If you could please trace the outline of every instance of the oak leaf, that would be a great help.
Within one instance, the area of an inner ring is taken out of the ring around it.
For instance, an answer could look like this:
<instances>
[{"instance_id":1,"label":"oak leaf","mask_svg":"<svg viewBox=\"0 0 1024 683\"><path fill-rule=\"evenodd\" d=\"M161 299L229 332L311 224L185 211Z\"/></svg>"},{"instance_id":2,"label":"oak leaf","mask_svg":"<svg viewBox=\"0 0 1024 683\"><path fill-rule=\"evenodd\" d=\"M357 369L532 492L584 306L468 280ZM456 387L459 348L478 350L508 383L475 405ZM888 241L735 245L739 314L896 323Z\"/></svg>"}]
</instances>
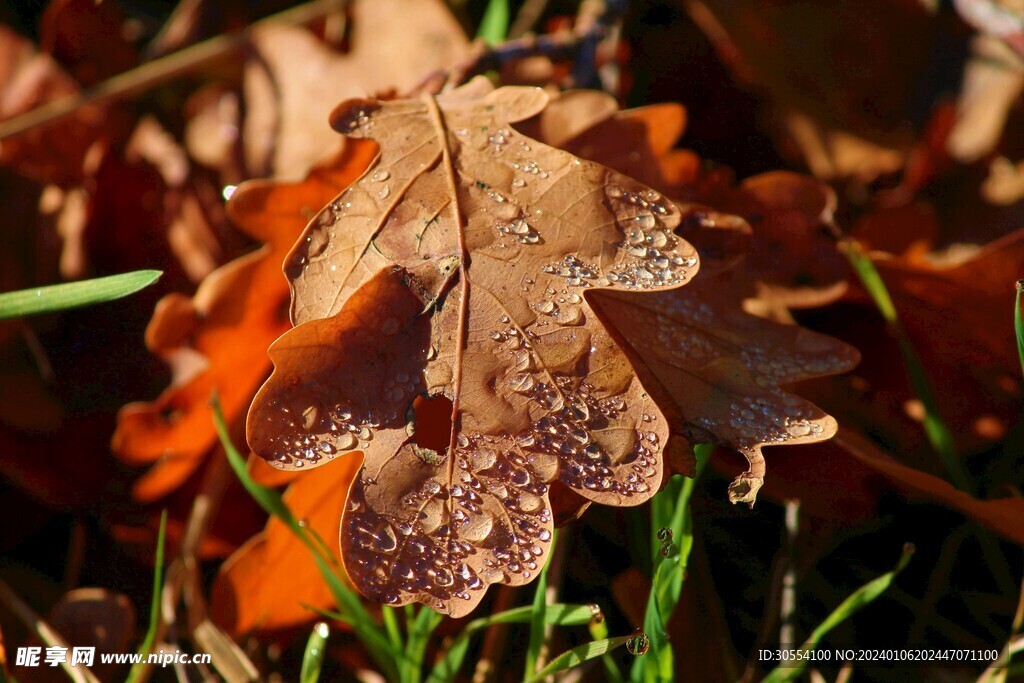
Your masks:
<instances>
[{"instance_id":1,"label":"oak leaf","mask_svg":"<svg viewBox=\"0 0 1024 683\"><path fill-rule=\"evenodd\" d=\"M217 441L207 402L215 389L219 394L228 422L239 419L271 367L265 353L267 346L287 329L288 288L280 273L280 263L310 216L359 175L373 157L374 145L359 141L348 144L312 170L304 182L283 185L254 180L239 187L228 204L229 214L240 228L265 246L218 269L204 280L193 299L180 294L169 294L158 305L146 333L146 345L173 365L185 363L196 369L170 386L155 402L130 404L121 410L112 446L126 463L154 465L135 485L134 496L141 501L153 501L176 489L198 467Z\"/></svg>"},{"instance_id":2,"label":"oak leaf","mask_svg":"<svg viewBox=\"0 0 1024 683\"><path fill-rule=\"evenodd\" d=\"M315 217L287 261L296 326L269 349L275 371L254 400L246 429L252 449L278 468L313 468L357 447L365 453L365 463L351 490L342 525L342 554L349 577L363 594L392 605L418 601L456 617L470 612L491 583L524 584L533 578L549 553L552 525L548 490L556 480L590 501L631 506L648 500L662 482L662 449L669 436L668 426L623 352L589 307L588 290L657 291L684 285L697 269L697 254L673 232L683 216L655 191L608 169L521 136L509 125L539 112L548 96L534 88L493 88L482 78L449 93L412 100L346 102L333 115L334 126L351 137L374 137L381 146L380 157L362 178Z\"/></svg>"}]
</instances>

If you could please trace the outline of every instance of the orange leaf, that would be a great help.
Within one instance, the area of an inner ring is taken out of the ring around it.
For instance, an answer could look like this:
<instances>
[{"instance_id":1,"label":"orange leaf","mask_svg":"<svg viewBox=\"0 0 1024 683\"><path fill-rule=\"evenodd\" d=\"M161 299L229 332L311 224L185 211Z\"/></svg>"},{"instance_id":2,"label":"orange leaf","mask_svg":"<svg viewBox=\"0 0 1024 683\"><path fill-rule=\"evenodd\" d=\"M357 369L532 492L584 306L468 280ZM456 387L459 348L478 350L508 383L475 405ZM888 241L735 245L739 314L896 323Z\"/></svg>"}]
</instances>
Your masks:
<instances>
[{"instance_id":1,"label":"orange leaf","mask_svg":"<svg viewBox=\"0 0 1024 683\"><path fill-rule=\"evenodd\" d=\"M156 463L137 483L133 494L141 501L152 501L174 490L198 467L217 440L207 403L214 390L219 393L227 421L237 421L271 368L264 351L289 326L285 313L289 293L279 268L284 255L313 213L361 174L375 152L374 144L354 140L316 167L303 183L283 184L255 181L241 185L228 204L229 215L249 235L267 245L220 268L207 277L191 300L177 293L165 297L158 305L146 333L147 346L173 364L191 360L201 368L185 379L179 378L155 402L126 405L120 413L112 447L121 459L132 464Z\"/></svg>"},{"instance_id":2,"label":"orange leaf","mask_svg":"<svg viewBox=\"0 0 1024 683\"><path fill-rule=\"evenodd\" d=\"M952 432L959 452L966 455L994 446L1020 418L1021 371L1009 314L1013 309L1015 280L1024 272L1024 231L1018 231L983 247L952 251L953 263L938 265L932 261L874 255L876 266L888 288L902 323L934 388L940 414ZM908 383L900 353L864 290L852 287L843 304L832 313L818 317L826 330L860 347L873 349L857 372L855 381L816 382L808 389L848 427L855 427L896 453L902 463L933 474L941 473L941 465L924 435L921 406Z\"/></svg>"},{"instance_id":3,"label":"orange leaf","mask_svg":"<svg viewBox=\"0 0 1024 683\"><path fill-rule=\"evenodd\" d=\"M307 622L317 616L303 604L322 609L334 609L335 602L309 551L284 523L272 517L263 532L252 538L224 563L213 586L211 608L214 620L232 634L239 635L255 630L266 631L288 628ZM336 559L340 562L335 540L338 536L340 519L347 500L347 493L362 463L359 454L353 454L323 469L315 475L300 474L284 494L284 500L297 519L304 521L306 529L320 536L328 547L335 549ZM268 577L279 577L268 581Z\"/></svg>"},{"instance_id":4,"label":"orange leaf","mask_svg":"<svg viewBox=\"0 0 1024 683\"><path fill-rule=\"evenodd\" d=\"M479 78L448 94L416 100L346 102L334 113L335 126L352 137L372 136L382 144L379 161L312 222L285 266L294 286L293 317L299 325L270 348L275 372L255 399L247 427L253 451L284 468L313 467L358 446L367 456L343 519L342 552L349 575L364 594L395 605L417 600L456 617L470 612L491 582L520 585L534 578L549 549L552 525L547 488L556 480L594 502L618 505L642 504L658 489L668 426L623 353L595 316L585 295L590 288L652 292L681 286L695 272L697 259L690 245L672 233L682 217L677 208L635 181L515 133L508 125L537 113L548 99L539 89L493 88Z\"/></svg>"}]
</instances>

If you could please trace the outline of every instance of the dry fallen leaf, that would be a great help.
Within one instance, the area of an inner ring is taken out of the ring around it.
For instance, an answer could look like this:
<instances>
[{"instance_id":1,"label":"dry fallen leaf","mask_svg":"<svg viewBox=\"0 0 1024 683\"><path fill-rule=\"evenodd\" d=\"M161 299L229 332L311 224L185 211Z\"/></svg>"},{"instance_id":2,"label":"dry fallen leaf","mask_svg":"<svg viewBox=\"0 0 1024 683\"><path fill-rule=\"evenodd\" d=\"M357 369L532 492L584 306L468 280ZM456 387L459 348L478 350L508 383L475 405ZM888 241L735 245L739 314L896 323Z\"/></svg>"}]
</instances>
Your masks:
<instances>
[{"instance_id":1,"label":"dry fallen leaf","mask_svg":"<svg viewBox=\"0 0 1024 683\"><path fill-rule=\"evenodd\" d=\"M50 611L47 621L66 641L70 647L93 647L102 652L127 652L136 633L137 619L136 610L129 598L123 594L102 588L80 588L65 593ZM122 667L103 663L97 658L96 665L90 670L103 680L113 680ZM51 670L55 675L48 680L66 680L66 673Z\"/></svg>"},{"instance_id":2,"label":"dry fallen leaf","mask_svg":"<svg viewBox=\"0 0 1024 683\"><path fill-rule=\"evenodd\" d=\"M366 458L342 521L342 553L349 576L365 595L393 605L419 601L456 617L470 612L490 583L524 584L533 578L548 554L552 525L547 491L556 480L595 503L634 505L647 500L660 485L668 425L636 376L626 356L597 319L584 295L589 288L651 292L681 286L695 273L698 258L689 244L672 234L682 218L677 208L635 181L515 133L509 125L541 111L548 96L532 88L493 89L485 79L477 79L447 94L395 101L353 100L335 110L333 125L351 137L372 137L381 144L381 156L359 181L319 214L291 254L286 267L293 284L293 328L270 348L275 373L253 401L247 433L252 450L282 468L315 467L358 447Z\"/></svg>"},{"instance_id":3,"label":"dry fallen leaf","mask_svg":"<svg viewBox=\"0 0 1024 683\"><path fill-rule=\"evenodd\" d=\"M94 106L82 107L73 121L37 127L17 136L4 140L0 153L0 162L36 179L63 185L74 184L80 180L84 158L105 124L102 110ZM38 53L30 42L6 26L0 26L0 121L29 111L50 101L80 92L79 86L48 54Z\"/></svg>"},{"instance_id":4,"label":"dry fallen leaf","mask_svg":"<svg viewBox=\"0 0 1024 683\"><path fill-rule=\"evenodd\" d=\"M272 516L264 532L252 538L223 564L211 593L211 610L213 619L230 633L240 635L254 630L267 631L292 627L309 621L317 615L308 608L331 609L335 607L333 595L323 580L309 551L284 523ZM306 529L316 534L337 552L333 539L338 536L339 524L347 500L342 493L348 490L361 464L361 458L353 454L312 475L301 473L284 494L284 500L296 518L304 521ZM282 581L267 581L267 576L288 577Z\"/></svg>"},{"instance_id":5,"label":"dry fallen leaf","mask_svg":"<svg viewBox=\"0 0 1024 683\"><path fill-rule=\"evenodd\" d=\"M155 402L131 404L122 409L112 446L120 458L132 464L156 464L135 484L134 495L138 500L153 501L178 487L198 466L217 441L207 402L215 389L219 393L228 422L239 419L271 367L264 352L271 342L287 329L287 286L280 272L281 260L311 215L357 177L376 153L374 144L358 141L347 145L313 169L305 182L279 185L256 180L239 187L228 206L229 213L240 229L267 245L220 268L204 280L193 299L171 293L159 303L146 333L147 346L177 368L189 368Z\"/></svg>"},{"instance_id":6,"label":"dry fallen leaf","mask_svg":"<svg viewBox=\"0 0 1024 683\"><path fill-rule=\"evenodd\" d=\"M101 80L130 70L138 64L137 48L129 39L131 32L127 18L119 6L113 3L97 3L92 0L50 0L40 18L39 41L42 49L54 57L83 86L92 86Z\"/></svg>"},{"instance_id":7,"label":"dry fallen leaf","mask_svg":"<svg viewBox=\"0 0 1024 683\"><path fill-rule=\"evenodd\" d=\"M468 43L459 24L440 0L357 0L351 3L349 50L345 53L331 49L308 30L280 25L263 26L253 33L253 57L245 66L244 93L246 115L242 131L247 167L256 173L286 179L300 179L337 137L327 124L327 116L339 100L374 95L389 87L401 92L412 87L429 72L458 63L468 52Z\"/></svg>"}]
</instances>

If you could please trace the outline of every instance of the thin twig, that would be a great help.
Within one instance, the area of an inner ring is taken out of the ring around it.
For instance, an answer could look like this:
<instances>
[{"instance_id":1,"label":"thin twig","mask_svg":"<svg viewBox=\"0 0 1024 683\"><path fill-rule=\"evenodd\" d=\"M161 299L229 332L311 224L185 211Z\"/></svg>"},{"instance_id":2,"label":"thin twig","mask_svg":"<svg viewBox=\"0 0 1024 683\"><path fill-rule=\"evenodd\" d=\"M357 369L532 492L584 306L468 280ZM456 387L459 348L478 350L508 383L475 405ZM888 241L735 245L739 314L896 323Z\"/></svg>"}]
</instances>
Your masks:
<instances>
[{"instance_id":1,"label":"thin twig","mask_svg":"<svg viewBox=\"0 0 1024 683\"><path fill-rule=\"evenodd\" d=\"M547 8L548 0L526 0L520 8L508 32L508 39L514 39L520 38L532 31Z\"/></svg>"},{"instance_id":2,"label":"thin twig","mask_svg":"<svg viewBox=\"0 0 1024 683\"><path fill-rule=\"evenodd\" d=\"M553 549L548 570L548 579L545 600L548 605L558 603L560 588L568 564L569 548L572 541L571 535L575 524L571 523L558 531L557 540ZM554 625L545 622L543 642L536 664L537 670L541 669L546 665L551 646L551 641Z\"/></svg>"},{"instance_id":3,"label":"thin twig","mask_svg":"<svg viewBox=\"0 0 1024 683\"><path fill-rule=\"evenodd\" d=\"M787 555L780 602L780 643L781 647L795 646L798 642L795 631L796 591L796 541L799 531L799 520L800 500L787 500L785 504L785 517L786 547Z\"/></svg>"},{"instance_id":4,"label":"thin twig","mask_svg":"<svg viewBox=\"0 0 1024 683\"><path fill-rule=\"evenodd\" d=\"M29 130L67 118L83 107L89 105L102 105L132 96L232 57L248 44L253 32L269 24L305 24L345 5L345 0L315 0L259 21L237 32L218 36L147 63L106 80L78 94L62 97L30 111L0 123L0 142Z\"/></svg>"},{"instance_id":5,"label":"thin twig","mask_svg":"<svg viewBox=\"0 0 1024 683\"><path fill-rule=\"evenodd\" d=\"M414 87L408 91L407 96L424 92L435 93L442 89L449 90L459 85L475 75L495 70L528 57L546 56L556 61L579 60L580 53L587 45L599 43L624 12L625 3L621 0L608 0L603 4L604 11L599 15L570 31L538 36L528 35L488 48L479 42L468 58L455 66L431 72Z\"/></svg>"},{"instance_id":6,"label":"thin twig","mask_svg":"<svg viewBox=\"0 0 1024 683\"><path fill-rule=\"evenodd\" d=\"M201 18L207 6L204 0L180 0L156 35L148 44L145 53L149 59L157 58L179 49L191 42Z\"/></svg>"},{"instance_id":7,"label":"thin twig","mask_svg":"<svg viewBox=\"0 0 1024 683\"><path fill-rule=\"evenodd\" d=\"M31 632L35 633L46 646L64 648L66 653L70 648L68 644L63 637L29 607L10 587L7 583L0 579L0 599L25 625ZM66 655L60 665L74 683L100 683L87 667L71 666Z\"/></svg>"},{"instance_id":8,"label":"thin twig","mask_svg":"<svg viewBox=\"0 0 1024 683\"><path fill-rule=\"evenodd\" d=\"M506 643L509 628L509 624L496 624L486 630L481 650L481 654L472 677L472 683L485 683L493 679L496 672L496 663L503 661L502 653ZM492 609L493 613L498 613L512 608L516 600L517 591L513 588L506 585L500 585Z\"/></svg>"}]
</instances>

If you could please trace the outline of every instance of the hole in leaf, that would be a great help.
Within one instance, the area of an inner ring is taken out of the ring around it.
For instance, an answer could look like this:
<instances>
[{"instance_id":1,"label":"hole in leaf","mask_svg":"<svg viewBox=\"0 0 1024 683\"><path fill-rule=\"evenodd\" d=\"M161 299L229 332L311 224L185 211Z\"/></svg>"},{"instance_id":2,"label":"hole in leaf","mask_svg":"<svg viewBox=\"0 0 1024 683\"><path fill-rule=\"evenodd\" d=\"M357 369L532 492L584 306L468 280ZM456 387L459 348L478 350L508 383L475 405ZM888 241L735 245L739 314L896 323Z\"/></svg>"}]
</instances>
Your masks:
<instances>
[{"instance_id":1,"label":"hole in leaf","mask_svg":"<svg viewBox=\"0 0 1024 683\"><path fill-rule=\"evenodd\" d=\"M451 445L453 402L442 394L431 397L420 396L415 399L412 406L413 418L413 430L410 441L422 449L428 449L440 455L446 454Z\"/></svg>"}]
</instances>

